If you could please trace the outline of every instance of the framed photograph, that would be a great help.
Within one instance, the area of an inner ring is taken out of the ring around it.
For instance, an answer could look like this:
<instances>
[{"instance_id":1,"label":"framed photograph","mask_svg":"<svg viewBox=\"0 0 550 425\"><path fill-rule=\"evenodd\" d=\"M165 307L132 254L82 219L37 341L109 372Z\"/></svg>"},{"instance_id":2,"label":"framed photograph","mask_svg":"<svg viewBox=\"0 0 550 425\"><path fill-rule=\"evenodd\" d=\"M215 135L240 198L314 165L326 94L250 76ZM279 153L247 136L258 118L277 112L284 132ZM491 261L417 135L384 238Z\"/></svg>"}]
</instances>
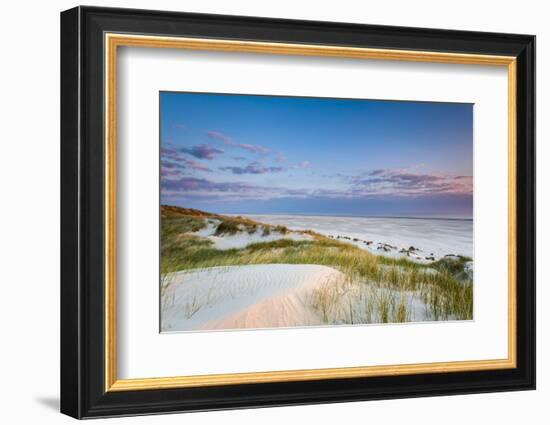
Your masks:
<instances>
[{"instance_id":1,"label":"framed photograph","mask_svg":"<svg viewBox=\"0 0 550 425\"><path fill-rule=\"evenodd\" d=\"M61 161L62 165L61 412L79 418L535 389L535 184L534 156L535 36L105 8L79 7L61 13Z\"/></svg>"}]
</instances>

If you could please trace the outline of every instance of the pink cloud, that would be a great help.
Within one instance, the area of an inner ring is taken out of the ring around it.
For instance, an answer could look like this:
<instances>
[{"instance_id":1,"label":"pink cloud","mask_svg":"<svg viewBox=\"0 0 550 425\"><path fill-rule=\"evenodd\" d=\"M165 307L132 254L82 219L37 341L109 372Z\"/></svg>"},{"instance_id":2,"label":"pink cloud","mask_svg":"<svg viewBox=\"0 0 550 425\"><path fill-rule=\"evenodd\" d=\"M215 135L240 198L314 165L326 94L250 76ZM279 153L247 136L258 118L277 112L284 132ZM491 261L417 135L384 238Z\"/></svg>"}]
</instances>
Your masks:
<instances>
[{"instance_id":1,"label":"pink cloud","mask_svg":"<svg viewBox=\"0 0 550 425\"><path fill-rule=\"evenodd\" d=\"M263 146L254 144L242 143L238 143L234 141L231 137L223 133L215 131L208 131L207 134L208 137L215 140L220 141L226 145L235 147L243 149L253 153L266 154L270 152L270 150Z\"/></svg>"},{"instance_id":2,"label":"pink cloud","mask_svg":"<svg viewBox=\"0 0 550 425\"><path fill-rule=\"evenodd\" d=\"M207 136L212 139L218 140L228 145L234 145L232 138L220 132L214 131L207 131Z\"/></svg>"},{"instance_id":3,"label":"pink cloud","mask_svg":"<svg viewBox=\"0 0 550 425\"><path fill-rule=\"evenodd\" d=\"M443 194L464 195L468 195L473 193L473 180L471 176L455 176L442 173L421 173L410 171L410 169L404 168L402 169L377 169L351 178L354 187L353 192L357 195L398 195L409 196Z\"/></svg>"},{"instance_id":4,"label":"pink cloud","mask_svg":"<svg viewBox=\"0 0 550 425\"><path fill-rule=\"evenodd\" d=\"M276 173L286 171L286 168L282 167L273 167L263 166L258 162L253 162L244 167L233 166L221 167L220 170L226 171L230 171L234 174L238 175L247 174L257 174Z\"/></svg>"}]
</instances>

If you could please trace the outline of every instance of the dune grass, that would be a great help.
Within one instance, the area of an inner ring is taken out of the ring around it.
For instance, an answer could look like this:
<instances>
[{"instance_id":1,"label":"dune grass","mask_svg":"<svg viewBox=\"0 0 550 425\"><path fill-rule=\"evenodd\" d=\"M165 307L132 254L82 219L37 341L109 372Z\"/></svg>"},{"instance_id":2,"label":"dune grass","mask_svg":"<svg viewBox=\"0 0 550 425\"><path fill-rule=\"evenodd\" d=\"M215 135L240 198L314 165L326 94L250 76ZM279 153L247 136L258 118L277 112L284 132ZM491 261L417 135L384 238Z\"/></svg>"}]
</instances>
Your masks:
<instances>
[{"instance_id":1,"label":"dune grass","mask_svg":"<svg viewBox=\"0 0 550 425\"><path fill-rule=\"evenodd\" d=\"M405 258L397 259L374 255L354 245L309 232L314 238L310 240L281 239L251 244L243 249L217 250L208 239L198 237L191 234L205 227L208 217L197 215L179 215L162 219L161 234L161 279L172 272L204 268L261 264L316 264L332 267L342 272L346 277L346 282L339 285L323 285L311 294L308 301L318 312L326 323L398 323L414 320L412 303L414 299L421 300L426 309L425 316L431 320L467 320L473 318L473 287L471 279L463 272L467 257L456 259L445 258L427 265L416 263ZM285 227L264 225L241 217L231 217L215 216L220 221L215 231L216 235L234 234L241 231L253 233L263 225L263 236L275 231L283 235L289 231Z\"/></svg>"}]
</instances>

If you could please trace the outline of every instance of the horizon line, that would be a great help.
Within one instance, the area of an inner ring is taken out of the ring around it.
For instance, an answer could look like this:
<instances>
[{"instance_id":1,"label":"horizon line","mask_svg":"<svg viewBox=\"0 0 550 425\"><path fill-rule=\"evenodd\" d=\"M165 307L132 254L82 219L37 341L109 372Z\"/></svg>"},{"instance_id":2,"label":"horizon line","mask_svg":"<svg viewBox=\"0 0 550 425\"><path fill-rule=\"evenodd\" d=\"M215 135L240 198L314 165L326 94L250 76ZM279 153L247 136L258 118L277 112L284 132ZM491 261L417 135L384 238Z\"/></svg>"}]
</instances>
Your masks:
<instances>
[{"instance_id":1,"label":"horizon line","mask_svg":"<svg viewBox=\"0 0 550 425\"><path fill-rule=\"evenodd\" d=\"M446 220L450 220L473 221L473 217L460 217L452 216L448 217L442 216L425 216L405 215L401 216L395 215L380 215L366 214L362 215L354 214L320 213L298 213L286 212L272 213L250 212L217 212L204 210L199 208L170 204L160 203L159 208L163 207L173 207L187 209L193 209L207 213L213 214L241 216L244 215L273 215L284 216L284 215L293 216L333 217L380 218L411 219L423 219Z\"/></svg>"},{"instance_id":2,"label":"horizon line","mask_svg":"<svg viewBox=\"0 0 550 425\"><path fill-rule=\"evenodd\" d=\"M217 213L223 215L223 214L230 215L277 215L282 216L286 215L291 216L301 216L324 217L333 217L366 218L386 218L405 219L448 220L473 221L473 217L464 217L424 216L406 216L384 215L368 215L348 214L337 214L329 213L325 214L321 213L257 213L250 212L242 213L227 212L229 213Z\"/></svg>"}]
</instances>

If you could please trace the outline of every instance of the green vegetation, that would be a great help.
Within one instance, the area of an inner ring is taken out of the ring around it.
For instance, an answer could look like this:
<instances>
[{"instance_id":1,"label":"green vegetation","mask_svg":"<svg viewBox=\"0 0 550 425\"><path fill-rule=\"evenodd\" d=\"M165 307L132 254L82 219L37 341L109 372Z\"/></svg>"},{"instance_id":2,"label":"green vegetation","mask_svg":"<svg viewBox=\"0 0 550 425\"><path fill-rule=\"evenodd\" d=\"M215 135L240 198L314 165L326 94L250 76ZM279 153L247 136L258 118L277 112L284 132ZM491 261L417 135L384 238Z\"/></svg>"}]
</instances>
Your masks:
<instances>
[{"instance_id":1,"label":"green vegetation","mask_svg":"<svg viewBox=\"0 0 550 425\"><path fill-rule=\"evenodd\" d=\"M288 231L287 227L281 225L277 225L274 230L282 234L287 234L288 232Z\"/></svg>"},{"instance_id":2,"label":"green vegetation","mask_svg":"<svg viewBox=\"0 0 550 425\"><path fill-rule=\"evenodd\" d=\"M254 234L258 229L259 225L255 222L244 218L239 216L237 217L227 217L217 216L217 218L220 222L217 227L215 233L216 236L233 235L241 231L245 231L250 234Z\"/></svg>"},{"instance_id":3,"label":"green vegetation","mask_svg":"<svg viewBox=\"0 0 550 425\"><path fill-rule=\"evenodd\" d=\"M237 221L233 220L225 220L227 221L222 221L217 227L215 233L216 236L228 235L232 235L237 233L241 230Z\"/></svg>"},{"instance_id":4,"label":"green vegetation","mask_svg":"<svg viewBox=\"0 0 550 425\"><path fill-rule=\"evenodd\" d=\"M280 239L268 242L253 243L242 249L217 250L209 240L190 234L204 228L209 219L215 218L217 224L215 235L233 235L241 231L254 233L263 226L262 234L266 236L273 232L285 234L289 231L286 227L260 224L242 217L216 216L194 210L192 215L174 214L163 216L161 228L161 274L164 278L171 272L201 268L258 264L314 264L330 266L346 275L346 282L336 285L330 282L313 291L308 301L318 312L326 323L395 323L413 320L413 299L419 300L425 305L426 317L436 320L461 319L473 319L473 283L464 271L464 264L471 259L466 257L446 258L427 264L415 263L405 258L397 259L374 255L354 245L308 232L314 239L302 240Z\"/></svg>"},{"instance_id":5,"label":"green vegetation","mask_svg":"<svg viewBox=\"0 0 550 425\"><path fill-rule=\"evenodd\" d=\"M464 272L465 266L466 263L472 261L472 259L468 257L462 256L454 256L450 257L446 257L432 263L431 267L443 273L447 273L452 275L456 277L461 280L468 280L469 276Z\"/></svg>"}]
</instances>

